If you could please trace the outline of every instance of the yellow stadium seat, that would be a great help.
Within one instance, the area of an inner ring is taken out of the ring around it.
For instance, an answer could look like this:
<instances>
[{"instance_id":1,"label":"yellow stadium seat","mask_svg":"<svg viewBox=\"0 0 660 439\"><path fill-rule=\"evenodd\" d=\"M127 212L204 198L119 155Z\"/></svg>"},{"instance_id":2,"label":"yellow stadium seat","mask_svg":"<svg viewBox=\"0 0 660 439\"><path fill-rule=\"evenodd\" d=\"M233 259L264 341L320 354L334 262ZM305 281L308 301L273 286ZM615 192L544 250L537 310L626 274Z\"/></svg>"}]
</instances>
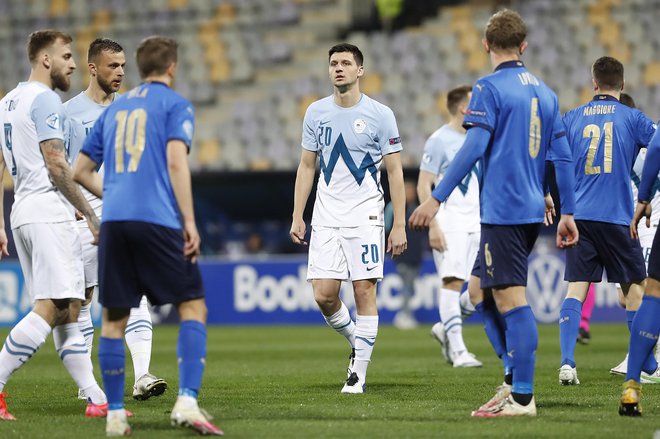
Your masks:
<instances>
[{"instance_id":1,"label":"yellow stadium seat","mask_svg":"<svg viewBox=\"0 0 660 439\"><path fill-rule=\"evenodd\" d=\"M112 15L110 11L105 9L103 10L99 10L95 13L93 17L92 28L96 30L96 32L104 32L111 28L112 22Z\"/></svg>"},{"instance_id":2,"label":"yellow stadium seat","mask_svg":"<svg viewBox=\"0 0 660 439\"><path fill-rule=\"evenodd\" d=\"M169 10L173 10L185 8L188 4L188 0L169 0L168 5Z\"/></svg>"},{"instance_id":3,"label":"yellow stadium seat","mask_svg":"<svg viewBox=\"0 0 660 439\"><path fill-rule=\"evenodd\" d=\"M236 13L234 4L227 3L223 3L217 7L214 16L214 20L218 25L223 26L234 22Z\"/></svg>"},{"instance_id":4,"label":"yellow stadium seat","mask_svg":"<svg viewBox=\"0 0 660 439\"><path fill-rule=\"evenodd\" d=\"M475 28L472 27L460 33L459 36L458 43L459 47L463 53L468 54L476 49L481 49L481 36Z\"/></svg>"},{"instance_id":5,"label":"yellow stadium seat","mask_svg":"<svg viewBox=\"0 0 660 439\"><path fill-rule=\"evenodd\" d=\"M199 151L197 155L197 159L202 166L204 166L218 162L220 158L220 151L221 149L218 140L214 139L205 139L207 140L202 140L199 147Z\"/></svg>"},{"instance_id":6,"label":"yellow stadium seat","mask_svg":"<svg viewBox=\"0 0 660 439\"><path fill-rule=\"evenodd\" d=\"M272 164L270 160L269 159L261 158L256 158L251 161L249 165L249 169L252 171L267 171L271 169L272 169Z\"/></svg>"},{"instance_id":7,"label":"yellow stadium seat","mask_svg":"<svg viewBox=\"0 0 660 439\"><path fill-rule=\"evenodd\" d=\"M215 61L211 66L210 75L210 80L214 83L218 83L226 81L230 79L231 75L231 67L229 63L226 59Z\"/></svg>"},{"instance_id":8,"label":"yellow stadium seat","mask_svg":"<svg viewBox=\"0 0 660 439\"><path fill-rule=\"evenodd\" d=\"M438 112L444 119L448 119L450 116L446 103L447 99L447 95L443 93L439 93L436 99L436 108Z\"/></svg>"},{"instance_id":9,"label":"yellow stadium seat","mask_svg":"<svg viewBox=\"0 0 660 439\"><path fill-rule=\"evenodd\" d=\"M599 41L604 45L611 48L616 46L622 39L621 32L619 24L613 21L610 21L607 26L600 26L598 36Z\"/></svg>"},{"instance_id":10,"label":"yellow stadium seat","mask_svg":"<svg viewBox=\"0 0 660 439\"><path fill-rule=\"evenodd\" d=\"M379 94L382 90L382 78L380 74L376 72L371 72L364 76L360 81L360 87L363 92L368 95L374 95Z\"/></svg>"},{"instance_id":11,"label":"yellow stadium seat","mask_svg":"<svg viewBox=\"0 0 660 439\"><path fill-rule=\"evenodd\" d=\"M469 54L466 64L467 70L472 73L478 73L483 71L487 68L488 64L488 60L487 56L484 51L478 50L471 50Z\"/></svg>"},{"instance_id":12,"label":"yellow stadium seat","mask_svg":"<svg viewBox=\"0 0 660 439\"><path fill-rule=\"evenodd\" d=\"M591 25L595 26L606 27L612 24L613 21L611 19L609 6L602 4L603 3L594 2L589 5L587 16L588 16L588 21Z\"/></svg>"},{"instance_id":13,"label":"yellow stadium seat","mask_svg":"<svg viewBox=\"0 0 660 439\"><path fill-rule=\"evenodd\" d=\"M308 107L314 102L319 99L319 97L315 95L306 95L301 98L298 104L298 117L302 120Z\"/></svg>"},{"instance_id":14,"label":"yellow stadium seat","mask_svg":"<svg viewBox=\"0 0 660 439\"><path fill-rule=\"evenodd\" d=\"M608 55L617 59L624 64L628 64L631 60L631 52L630 45L624 41L620 41L615 45L611 46Z\"/></svg>"},{"instance_id":15,"label":"yellow stadium seat","mask_svg":"<svg viewBox=\"0 0 660 439\"><path fill-rule=\"evenodd\" d=\"M52 0L50 4L49 11L49 16L52 17L61 16L67 14L69 11L69 4L68 0Z\"/></svg>"},{"instance_id":16,"label":"yellow stadium seat","mask_svg":"<svg viewBox=\"0 0 660 439\"><path fill-rule=\"evenodd\" d=\"M648 64L645 69L643 81L645 85L650 86L655 86L660 85L660 61L656 61Z\"/></svg>"},{"instance_id":17,"label":"yellow stadium seat","mask_svg":"<svg viewBox=\"0 0 660 439\"><path fill-rule=\"evenodd\" d=\"M592 100L594 95L594 91L593 86L583 86L581 89L580 93L580 97L579 104L580 105L584 104Z\"/></svg>"}]
</instances>

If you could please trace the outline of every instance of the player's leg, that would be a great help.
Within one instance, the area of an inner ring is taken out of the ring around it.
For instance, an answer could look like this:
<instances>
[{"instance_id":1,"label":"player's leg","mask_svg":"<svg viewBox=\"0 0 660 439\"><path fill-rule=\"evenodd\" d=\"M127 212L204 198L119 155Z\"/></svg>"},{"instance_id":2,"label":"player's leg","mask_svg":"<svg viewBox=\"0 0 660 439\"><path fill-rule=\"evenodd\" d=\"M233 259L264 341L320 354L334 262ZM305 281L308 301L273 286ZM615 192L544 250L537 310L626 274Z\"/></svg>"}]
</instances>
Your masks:
<instances>
[{"instance_id":1,"label":"player's leg","mask_svg":"<svg viewBox=\"0 0 660 439\"><path fill-rule=\"evenodd\" d=\"M580 384L577 376L575 358L575 350L581 317L582 303L586 297L591 282L569 282L568 291L561 308L559 321L560 337L561 359L559 374L559 378L560 384L567 385Z\"/></svg>"},{"instance_id":2,"label":"player's leg","mask_svg":"<svg viewBox=\"0 0 660 439\"><path fill-rule=\"evenodd\" d=\"M451 355L451 348L447 336L444 323L442 319L442 312L441 308L442 304L442 299L440 296L438 306L438 312L440 317L440 321L434 324L431 329L431 335L440 345L442 354L444 358L449 364L454 364ZM442 252L432 249L432 254L438 277L442 280L442 268L444 265L445 256L446 252Z\"/></svg>"},{"instance_id":3,"label":"player's leg","mask_svg":"<svg viewBox=\"0 0 660 439\"><path fill-rule=\"evenodd\" d=\"M632 325L643 298L644 294L644 283L636 282L631 284L622 283L621 287L626 303L626 312L629 332L632 333ZM642 364L642 383L656 383L660 382L660 371L658 368L658 363L652 351Z\"/></svg>"},{"instance_id":4,"label":"player's leg","mask_svg":"<svg viewBox=\"0 0 660 439\"><path fill-rule=\"evenodd\" d=\"M131 354L134 370L134 375L133 398L140 400L145 400L153 396L158 396L164 393L167 388L167 384L164 380L153 375L149 372L152 346L153 334L152 323L148 300L146 296L142 296L139 307L131 309L125 332L125 337L126 343Z\"/></svg>"},{"instance_id":5,"label":"player's leg","mask_svg":"<svg viewBox=\"0 0 660 439\"><path fill-rule=\"evenodd\" d=\"M341 281L334 279L313 279L312 282L315 300L327 324L338 333L346 338L352 350L355 346L355 325L346 306L339 297Z\"/></svg>"},{"instance_id":6,"label":"player's leg","mask_svg":"<svg viewBox=\"0 0 660 439\"><path fill-rule=\"evenodd\" d=\"M88 351L88 353L91 357L93 347L94 329L91 313L91 305L95 292L98 294L98 246L92 244L93 238L85 220L77 222L77 226L82 246L82 252L84 267L85 289L85 299L82 304L78 320L80 329L83 334Z\"/></svg>"},{"instance_id":7,"label":"player's leg","mask_svg":"<svg viewBox=\"0 0 660 439\"><path fill-rule=\"evenodd\" d=\"M578 334L577 342L583 344L589 344L591 338L589 325L592 313L595 303L595 287L593 283L592 283L589 288L587 295L582 305L581 318Z\"/></svg>"}]
</instances>

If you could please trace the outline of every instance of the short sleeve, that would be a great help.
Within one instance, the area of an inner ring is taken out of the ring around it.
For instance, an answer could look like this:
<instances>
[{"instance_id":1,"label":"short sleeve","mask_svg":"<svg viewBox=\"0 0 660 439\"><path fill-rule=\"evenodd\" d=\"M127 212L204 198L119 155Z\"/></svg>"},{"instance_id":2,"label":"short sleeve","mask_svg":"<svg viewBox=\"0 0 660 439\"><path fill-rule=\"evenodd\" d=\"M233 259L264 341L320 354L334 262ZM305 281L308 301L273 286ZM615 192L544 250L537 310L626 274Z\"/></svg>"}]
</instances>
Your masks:
<instances>
[{"instance_id":1,"label":"short sleeve","mask_svg":"<svg viewBox=\"0 0 660 439\"><path fill-rule=\"evenodd\" d=\"M432 136L427 141L425 145L421 163L420 164L420 170L429 172L436 176L442 173L447 166L446 163L446 155L442 146L441 140L437 137Z\"/></svg>"},{"instance_id":2,"label":"short sleeve","mask_svg":"<svg viewBox=\"0 0 660 439\"><path fill-rule=\"evenodd\" d=\"M642 146L647 146L654 135L657 127L652 120L647 117L643 112L639 111L637 114L636 123L636 128L635 132L638 137L636 140L637 145Z\"/></svg>"},{"instance_id":3,"label":"short sleeve","mask_svg":"<svg viewBox=\"0 0 660 439\"><path fill-rule=\"evenodd\" d=\"M553 122L552 135L550 142L550 147L547 156L547 160L555 162L560 161L567 161L571 162L573 159L573 154L566 134L567 130L567 126L565 123L570 116L568 112L563 119L557 107L555 109L555 113Z\"/></svg>"},{"instance_id":4,"label":"short sleeve","mask_svg":"<svg viewBox=\"0 0 660 439\"><path fill-rule=\"evenodd\" d=\"M498 109L495 96L488 82L479 79L472 89L472 96L464 119L463 126L467 129L477 126L485 129L492 134L496 127Z\"/></svg>"},{"instance_id":5,"label":"short sleeve","mask_svg":"<svg viewBox=\"0 0 660 439\"><path fill-rule=\"evenodd\" d=\"M195 110L191 103L185 100L181 100L174 104L168 113L168 118L166 126L167 132L167 141L176 140L180 140L190 149L192 145L195 123Z\"/></svg>"},{"instance_id":6,"label":"short sleeve","mask_svg":"<svg viewBox=\"0 0 660 439\"><path fill-rule=\"evenodd\" d=\"M303 122L302 133L302 140L301 144L304 149L315 152L318 151L319 147L315 132L313 114L311 107L308 107L305 114Z\"/></svg>"},{"instance_id":7,"label":"short sleeve","mask_svg":"<svg viewBox=\"0 0 660 439\"><path fill-rule=\"evenodd\" d=\"M60 98L56 93L49 91L38 94L32 104L30 112L31 118L35 125L36 129L38 142L53 139L57 139L64 140L65 110Z\"/></svg>"},{"instance_id":8,"label":"short sleeve","mask_svg":"<svg viewBox=\"0 0 660 439\"><path fill-rule=\"evenodd\" d=\"M93 161L99 165L103 164L103 130L105 117L107 110L102 113L95 123L91 131L86 137L82 147L81 152L89 157Z\"/></svg>"},{"instance_id":9,"label":"short sleeve","mask_svg":"<svg viewBox=\"0 0 660 439\"><path fill-rule=\"evenodd\" d=\"M401 139L394 114L391 109L387 108L383 115L380 124L379 142L382 154L385 155L401 151L402 147Z\"/></svg>"}]
</instances>

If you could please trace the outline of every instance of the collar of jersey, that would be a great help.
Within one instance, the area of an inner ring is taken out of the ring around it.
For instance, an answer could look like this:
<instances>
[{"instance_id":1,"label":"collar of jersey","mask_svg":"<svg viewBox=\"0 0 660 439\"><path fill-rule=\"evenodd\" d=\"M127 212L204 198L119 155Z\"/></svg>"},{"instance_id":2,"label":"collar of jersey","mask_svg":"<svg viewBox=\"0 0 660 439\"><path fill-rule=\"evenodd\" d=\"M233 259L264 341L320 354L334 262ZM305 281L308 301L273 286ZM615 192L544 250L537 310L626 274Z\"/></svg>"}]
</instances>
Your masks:
<instances>
[{"instance_id":1,"label":"collar of jersey","mask_svg":"<svg viewBox=\"0 0 660 439\"><path fill-rule=\"evenodd\" d=\"M503 62L496 67L494 71L498 71L505 68L513 68L524 67L523 61L519 60L510 60L512 61L507 61Z\"/></svg>"},{"instance_id":2,"label":"collar of jersey","mask_svg":"<svg viewBox=\"0 0 660 439\"><path fill-rule=\"evenodd\" d=\"M619 101L616 97L610 95L604 94L597 94L596 96L595 94L592 100L595 101L602 101L604 100L620 102Z\"/></svg>"}]
</instances>

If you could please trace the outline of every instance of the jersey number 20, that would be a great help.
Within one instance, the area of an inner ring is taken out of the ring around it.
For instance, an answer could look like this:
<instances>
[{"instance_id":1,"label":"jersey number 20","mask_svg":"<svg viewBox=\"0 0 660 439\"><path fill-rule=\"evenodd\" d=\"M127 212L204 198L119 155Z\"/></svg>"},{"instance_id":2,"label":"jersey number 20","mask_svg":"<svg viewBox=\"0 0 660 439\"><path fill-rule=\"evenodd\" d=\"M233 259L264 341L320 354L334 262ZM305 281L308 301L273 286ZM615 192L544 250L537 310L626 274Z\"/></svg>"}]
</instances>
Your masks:
<instances>
[{"instance_id":1,"label":"jersey number 20","mask_svg":"<svg viewBox=\"0 0 660 439\"><path fill-rule=\"evenodd\" d=\"M117 124L115 136L115 173L121 173L125 172L125 151L130 157L127 172L136 172L143 152L145 148L146 140L145 134L146 130L147 114L145 110L141 108L137 108L129 113L127 110L117 112L115 117Z\"/></svg>"}]
</instances>

